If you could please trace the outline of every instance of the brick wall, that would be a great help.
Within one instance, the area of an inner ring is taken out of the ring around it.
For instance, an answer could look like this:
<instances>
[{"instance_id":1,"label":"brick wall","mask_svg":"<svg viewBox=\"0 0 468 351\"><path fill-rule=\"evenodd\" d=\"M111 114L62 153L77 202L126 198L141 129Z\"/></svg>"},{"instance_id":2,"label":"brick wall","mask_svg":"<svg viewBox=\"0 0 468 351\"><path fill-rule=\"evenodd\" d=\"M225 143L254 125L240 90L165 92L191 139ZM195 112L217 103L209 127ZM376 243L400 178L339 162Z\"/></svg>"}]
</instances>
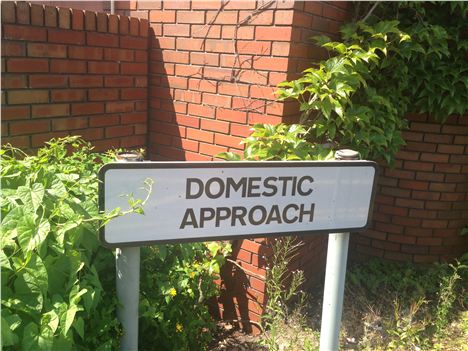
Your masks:
<instances>
[{"instance_id":1,"label":"brick wall","mask_svg":"<svg viewBox=\"0 0 468 351\"><path fill-rule=\"evenodd\" d=\"M250 126L256 123L275 123L295 121L298 114L297 104L275 102L274 90L279 82L296 78L301 71L310 65L312 60L323 58L327 53L311 44L310 36L322 34L336 36L340 24L347 15L349 4L342 2L324 3L293 1L227 1L214 0L210 1L122 1L117 4L117 12L150 20L149 105L149 155L155 160L211 161L217 153L226 151L241 152L243 147L239 142L249 134ZM265 303L265 253L269 250L264 239L235 241L233 257L243 269L229 263L223 270L223 290L219 305L222 318L259 321ZM307 268L309 277L322 270L326 251L326 237L306 237L303 251L309 253L293 263ZM257 331L254 324L244 323L243 328L249 331Z\"/></svg>"},{"instance_id":2,"label":"brick wall","mask_svg":"<svg viewBox=\"0 0 468 351\"><path fill-rule=\"evenodd\" d=\"M2 2L2 143L9 142L18 147L29 149L37 148L50 138L69 134L80 135L94 144L99 151L114 147L145 147L147 138L148 23L144 20L79 10L73 10L23 2Z\"/></svg>"},{"instance_id":3,"label":"brick wall","mask_svg":"<svg viewBox=\"0 0 468 351\"><path fill-rule=\"evenodd\" d=\"M410 128L404 135L407 144L398 154L395 168L385 167L379 180L378 193L375 203L372 228L365 233L352 235L350 252L353 257L362 259L372 255L393 260L421 262L433 262L449 260L459 256L468 251L468 238L459 235L463 226L468 223L468 116L450 117L446 123L442 124L433 120L425 115L408 115L410 122Z\"/></svg>"}]
</instances>

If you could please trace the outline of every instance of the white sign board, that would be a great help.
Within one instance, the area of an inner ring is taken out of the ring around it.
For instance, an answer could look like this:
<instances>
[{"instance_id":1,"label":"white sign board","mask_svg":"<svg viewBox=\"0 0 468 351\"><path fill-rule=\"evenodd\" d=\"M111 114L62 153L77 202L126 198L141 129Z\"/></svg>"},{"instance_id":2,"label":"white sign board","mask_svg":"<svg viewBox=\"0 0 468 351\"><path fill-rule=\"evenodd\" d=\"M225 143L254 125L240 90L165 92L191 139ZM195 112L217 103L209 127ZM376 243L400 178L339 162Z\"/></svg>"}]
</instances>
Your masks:
<instances>
[{"instance_id":1,"label":"white sign board","mask_svg":"<svg viewBox=\"0 0 468 351\"><path fill-rule=\"evenodd\" d=\"M106 246L135 246L170 242L224 240L243 237L254 237L292 233L345 232L363 230L367 226L371 212L377 169L376 163L368 161L333 161L321 162L313 161L289 162L273 161L269 162L152 162L114 163L103 166L100 172L100 207L102 211L110 211L117 207L128 210L127 195L131 194L136 198L144 199L147 195L142 188L146 179L151 178L154 182L152 191L144 209L145 215L132 214L119 217L109 222L101 231L101 239Z\"/></svg>"}]
</instances>

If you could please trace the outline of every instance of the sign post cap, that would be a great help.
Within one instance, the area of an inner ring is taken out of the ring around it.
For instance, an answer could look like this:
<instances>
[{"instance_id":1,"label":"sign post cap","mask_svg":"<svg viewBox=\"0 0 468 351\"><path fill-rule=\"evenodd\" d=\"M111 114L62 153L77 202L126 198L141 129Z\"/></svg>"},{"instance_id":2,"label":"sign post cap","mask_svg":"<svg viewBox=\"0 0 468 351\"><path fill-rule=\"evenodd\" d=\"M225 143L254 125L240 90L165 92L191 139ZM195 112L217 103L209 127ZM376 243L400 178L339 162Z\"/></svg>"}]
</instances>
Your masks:
<instances>
[{"instance_id":1,"label":"sign post cap","mask_svg":"<svg viewBox=\"0 0 468 351\"><path fill-rule=\"evenodd\" d=\"M335 159L338 160L359 160L359 154L357 151L349 149L339 149L341 150L337 150L335 154Z\"/></svg>"}]
</instances>

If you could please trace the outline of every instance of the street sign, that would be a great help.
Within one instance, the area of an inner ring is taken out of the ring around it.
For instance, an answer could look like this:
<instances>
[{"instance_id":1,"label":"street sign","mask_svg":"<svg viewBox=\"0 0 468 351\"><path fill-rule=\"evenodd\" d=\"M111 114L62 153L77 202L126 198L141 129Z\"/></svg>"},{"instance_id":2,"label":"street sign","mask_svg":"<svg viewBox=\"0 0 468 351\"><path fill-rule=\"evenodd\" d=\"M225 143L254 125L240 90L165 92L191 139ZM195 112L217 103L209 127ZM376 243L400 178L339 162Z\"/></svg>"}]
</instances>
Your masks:
<instances>
[{"instance_id":1,"label":"street sign","mask_svg":"<svg viewBox=\"0 0 468 351\"><path fill-rule=\"evenodd\" d=\"M151 178L155 183L144 209L146 215L132 214L116 218L101 229L101 239L107 247L137 246L164 243L224 240L247 237L263 237L280 234L298 234L361 231L367 227L372 207L376 179L377 167L373 161L302 161L296 162L264 161L260 162L146 162L112 163L103 166L100 171L100 211L109 211L117 207L128 209L127 195L132 194L134 198L145 198L146 194L142 188L146 179Z\"/></svg>"}]
</instances>

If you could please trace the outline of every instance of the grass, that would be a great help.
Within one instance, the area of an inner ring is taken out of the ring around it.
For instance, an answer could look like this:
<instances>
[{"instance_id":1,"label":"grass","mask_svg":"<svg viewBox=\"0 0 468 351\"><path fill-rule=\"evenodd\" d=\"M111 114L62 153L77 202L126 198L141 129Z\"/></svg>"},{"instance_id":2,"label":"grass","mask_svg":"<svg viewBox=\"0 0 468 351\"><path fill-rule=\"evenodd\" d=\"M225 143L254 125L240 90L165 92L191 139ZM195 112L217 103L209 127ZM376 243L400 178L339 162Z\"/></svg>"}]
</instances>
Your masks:
<instances>
[{"instance_id":1,"label":"grass","mask_svg":"<svg viewBox=\"0 0 468 351\"><path fill-rule=\"evenodd\" d=\"M377 350L426 351L468 351L468 298L466 293L468 288L468 255L453 264L435 264L428 266L419 266L408 263L396 263L375 259L365 263L352 265L348 268L340 342L342 350L355 350L372 351ZM263 344L274 345L274 350L303 350L307 351L318 350L322 294L323 286L317 286L312 290L318 293L310 294L306 302L289 309L290 313L286 318L275 321L275 330L281 330L281 333L275 332L273 336L267 332L263 337Z\"/></svg>"}]
</instances>

